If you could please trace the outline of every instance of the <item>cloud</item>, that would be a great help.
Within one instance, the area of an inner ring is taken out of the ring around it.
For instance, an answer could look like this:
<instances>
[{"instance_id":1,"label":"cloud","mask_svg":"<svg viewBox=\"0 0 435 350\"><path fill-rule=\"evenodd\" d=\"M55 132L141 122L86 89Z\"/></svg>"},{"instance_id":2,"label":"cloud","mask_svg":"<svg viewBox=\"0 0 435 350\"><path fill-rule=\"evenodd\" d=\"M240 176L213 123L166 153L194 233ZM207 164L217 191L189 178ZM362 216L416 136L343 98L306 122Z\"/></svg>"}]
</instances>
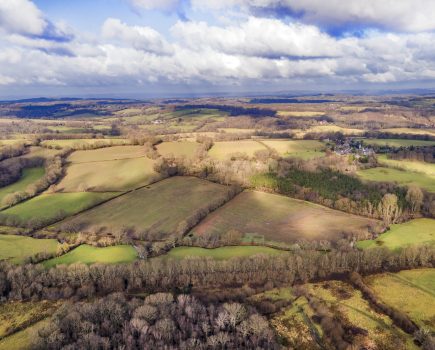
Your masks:
<instances>
[{"instance_id":1,"label":"cloud","mask_svg":"<svg viewBox=\"0 0 435 350\"><path fill-rule=\"evenodd\" d=\"M208 48L229 54L237 54L251 56L259 56L267 58L278 58L282 57L295 58L310 58L336 56L340 54L340 46L337 41L314 26L309 26L298 23L287 24L275 19L269 19L251 17L239 25L224 27L210 26L204 22L178 22L171 30L172 34L184 45L193 50L200 50Z\"/></svg>"},{"instance_id":2,"label":"cloud","mask_svg":"<svg viewBox=\"0 0 435 350\"><path fill-rule=\"evenodd\" d=\"M43 14L30 0L2 0L0 3L0 28L8 33L13 33L25 35L42 35L47 26L47 22L44 18Z\"/></svg>"},{"instance_id":3,"label":"cloud","mask_svg":"<svg viewBox=\"0 0 435 350\"><path fill-rule=\"evenodd\" d=\"M191 0L193 8L214 9L236 8L258 15L274 15L278 17L282 15L291 15L306 23L321 25L327 28L336 28L341 27L345 30L352 26L362 28L373 27L381 29L413 32L430 31L435 30L435 2L431 0L330 0L212 0L205 1L201 0Z\"/></svg>"},{"instance_id":4,"label":"cloud","mask_svg":"<svg viewBox=\"0 0 435 350\"><path fill-rule=\"evenodd\" d=\"M130 0L133 5L139 8L141 8L147 10L162 10L166 11L174 9L181 3L181 0Z\"/></svg>"},{"instance_id":5,"label":"cloud","mask_svg":"<svg viewBox=\"0 0 435 350\"><path fill-rule=\"evenodd\" d=\"M126 44L131 46L136 49L141 50L163 54L167 54L172 51L171 47L160 33L149 27L137 26L129 26L118 19L110 18L103 23L102 32L103 38L114 40L121 44Z\"/></svg>"}]
</instances>

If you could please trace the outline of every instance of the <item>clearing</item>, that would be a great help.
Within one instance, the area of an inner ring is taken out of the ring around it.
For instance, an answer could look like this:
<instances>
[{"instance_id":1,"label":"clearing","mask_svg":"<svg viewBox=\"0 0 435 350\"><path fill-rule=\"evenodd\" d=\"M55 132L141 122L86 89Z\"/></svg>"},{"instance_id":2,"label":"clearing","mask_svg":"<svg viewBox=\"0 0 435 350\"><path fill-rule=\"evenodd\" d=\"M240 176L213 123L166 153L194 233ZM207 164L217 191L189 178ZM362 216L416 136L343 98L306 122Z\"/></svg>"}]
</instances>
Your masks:
<instances>
[{"instance_id":1,"label":"clearing","mask_svg":"<svg viewBox=\"0 0 435 350\"><path fill-rule=\"evenodd\" d=\"M229 229L235 229L244 234L264 235L265 240L279 242L292 243L298 240L328 240L333 241L342 238L344 233L367 231L368 225L374 225L377 221L345 213L307 202L290 198L285 196L255 191L245 191L209 215L197 226L191 231L195 234L200 235L207 233L225 234Z\"/></svg>"},{"instance_id":2,"label":"clearing","mask_svg":"<svg viewBox=\"0 0 435 350\"><path fill-rule=\"evenodd\" d=\"M297 157L304 159L318 158L324 156L324 152L322 151L325 147L323 143L313 140L263 140L260 142L268 147L275 149L281 156Z\"/></svg>"},{"instance_id":3,"label":"clearing","mask_svg":"<svg viewBox=\"0 0 435 350\"><path fill-rule=\"evenodd\" d=\"M166 254L162 257L169 258L182 259L188 257L210 257L214 259L221 260L225 260L230 259L236 257L246 257L258 254L262 254L275 255L285 253L279 250L267 247L257 246L225 246L227 247L222 247L211 249L202 248L198 247L177 247L172 249Z\"/></svg>"},{"instance_id":4,"label":"clearing","mask_svg":"<svg viewBox=\"0 0 435 350\"><path fill-rule=\"evenodd\" d=\"M227 141L215 142L211 149L209 151L209 155L214 158L221 160L231 159L232 156L239 154L245 154L249 157L253 157L256 151L267 150L265 146L258 142L253 140L240 140L238 141Z\"/></svg>"},{"instance_id":5,"label":"clearing","mask_svg":"<svg viewBox=\"0 0 435 350\"><path fill-rule=\"evenodd\" d=\"M191 157L195 155L195 153L199 146L198 142L184 141L173 141L171 142L163 142L157 145L156 147L159 154L166 157L167 156L172 155L176 157Z\"/></svg>"}]
</instances>

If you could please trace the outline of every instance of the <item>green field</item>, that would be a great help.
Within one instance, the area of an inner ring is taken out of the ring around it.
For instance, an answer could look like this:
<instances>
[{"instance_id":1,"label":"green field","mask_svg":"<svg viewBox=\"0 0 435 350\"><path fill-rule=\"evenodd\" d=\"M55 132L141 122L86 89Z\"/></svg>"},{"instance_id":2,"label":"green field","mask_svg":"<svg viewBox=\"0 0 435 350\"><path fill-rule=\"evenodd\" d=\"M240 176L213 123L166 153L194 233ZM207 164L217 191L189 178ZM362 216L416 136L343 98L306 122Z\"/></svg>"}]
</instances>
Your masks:
<instances>
[{"instance_id":1,"label":"green field","mask_svg":"<svg viewBox=\"0 0 435 350\"><path fill-rule=\"evenodd\" d=\"M435 164L423 162L407 160L397 160L389 159L384 155L380 155L382 156L378 156L378 161L383 165L390 167L398 168L409 171L416 172L426 175L430 176L435 183Z\"/></svg>"},{"instance_id":2,"label":"green field","mask_svg":"<svg viewBox=\"0 0 435 350\"><path fill-rule=\"evenodd\" d=\"M80 262L86 264L102 263L103 264L114 264L131 262L137 259L137 252L131 245L123 245L104 247L95 247L87 245L82 245L61 256L43 262L43 264L47 269L58 265L65 264L67 265Z\"/></svg>"},{"instance_id":3,"label":"green field","mask_svg":"<svg viewBox=\"0 0 435 350\"><path fill-rule=\"evenodd\" d=\"M164 257L170 258L181 259L188 257L210 257L214 259L220 260L224 260L229 259L236 257L246 257L258 254L278 255L283 253L283 251L267 247L257 246L229 246L225 247L221 247L212 249L208 249L196 247L177 247L170 250Z\"/></svg>"},{"instance_id":4,"label":"green field","mask_svg":"<svg viewBox=\"0 0 435 350\"><path fill-rule=\"evenodd\" d=\"M423 188L430 192L435 192L435 177L426 174L405 170L383 167L376 167L363 170L359 170L357 174L361 179L366 181L381 182L394 182L400 185L407 186L414 185Z\"/></svg>"},{"instance_id":5,"label":"green field","mask_svg":"<svg viewBox=\"0 0 435 350\"><path fill-rule=\"evenodd\" d=\"M249 157L253 157L255 152L268 149L260 143L256 141L250 140L241 140L239 141L229 141L215 142L211 149L209 151L209 155L214 158L222 160L230 159L232 155L239 154L245 154Z\"/></svg>"},{"instance_id":6,"label":"green field","mask_svg":"<svg viewBox=\"0 0 435 350\"><path fill-rule=\"evenodd\" d=\"M405 223L392 225L389 231L381 235L376 240L365 240L357 242L357 248L364 249L382 246L391 249L399 249L408 246L418 244L428 244L435 245L435 219L421 218L423 219L415 219Z\"/></svg>"},{"instance_id":7,"label":"green field","mask_svg":"<svg viewBox=\"0 0 435 350\"><path fill-rule=\"evenodd\" d=\"M117 145L126 143L126 140L122 139L66 139L62 140L46 140L40 143L44 146L47 147L65 148L68 147L73 149L82 147L85 145L92 145L97 143L104 144L110 144Z\"/></svg>"},{"instance_id":8,"label":"green field","mask_svg":"<svg viewBox=\"0 0 435 350\"><path fill-rule=\"evenodd\" d=\"M76 164L79 163L84 163L95 162L108 161L124 159L138 158L145 157L145 148L141 146L113 146L90 150L80 150L73 153L68 157L68 162Z\"/></svg>"},{"instance_id":9,"label":"green field","mask_svg":"<svg viewBox=\"0 0 435 350\"><path fill-rule=\"evenodd\" d=\"M32 219L36 219L46 221L50 221L57 217L60 211L61 211L67 215L72 215L95 205L114 196L116 194L107 192L109 193L66 193L44 194L40 195L1 212L2 213L16 216L21 219L26 221Z\"/></svg>"},{"instance_id":10,"label":"green field","mask_svg":"<svg viewBox=\"0 0 435 350\"><path fill-rule=\"evenodd\" d=\"M403 271L395 274L389 273L365 277L366 282L383 302L404 312L415 322L419 325L435 331L435 269L424 269L420 270L413 270Z\"/></svg>"},{"instance_id":11,"label":"green field","mask_svg":"<svg viewBox=\"0 0 435 350\"><path fill-rule=\"evenodd\" d=\"M32 341L36 336L38 331L44 327L48 326L48 320L44 320L36 323L24 329L5 338L0 341L0 350L30 350L31 348Z\"/></svg>"},{"instance_id":12,"label":"green field","mask_svg":"<svg viewBox=\"0 0 435 350\"><path fill-rule=\"evenodd\" d=\"M33 146L29 147L29 152L19 157L24 158L30 158L35 157L50 158L55 156L59 154L61 152L58 150L53 149L49 149L42 147L36 146Z\"/></svg>"},{"instance_id":13,"label":"green field","mask_svg":"<svg viewBox=\"0 0 435 350\"><path fill-rule=\"evenodd\" d=\"M364 144L368 145L377 146L387 146L397 148L403 147L420 146L431 146L435 145L435 141L416 140L398 139L360 139L362 140Z\"/></svg>"},{"instance_id":14,"label":"green field","mask_svg":"<svg viewBox=\"0 0 435 350\"><path fill-rule=\"evenodd\" d=\"M74 163L67 166L65 176L56 187L57 191L69 192L86 191L123 191L136 188L151 183L160 176L153 170L154 161L144 157L136 158L86 163Z\"/></svg>"},{"instance_id":15,"label":"green field","mask_svg":"<svg viewBox=\"0 0 435 350\"><path fill-rule=\"evenodd\" d=\"M384 132L386 132L396 134L407 134L422 135L426 135L435 136L435 129L429 129L409 128L390 128L388 129L383 129L379 131Z\"/></svg>"},{"instance_id":16,"label":"green field","mask_svg":"<svg viewBox=\"0 0 435 350\"><path fill-rule=\"evenodd\" d=\"M321 151L325 148L324 143L314 140L263 140L260 142L266 145L266 146L276 150L280 155L285 156L295 157L299 158L306 159L316 158L324 156L324 152Z\"/></svg>"},{"instance_id":17,"label":"green field","mask_svg":"<svg viewBox=\"0 0 435 350\"><path fill-rule=\"evenodd\" d=\"M45 173L45 169L42 167L37 167L33 168L27 168L23 169L21 178L16 182L10 185L0 188L0 205L5 197L9 194L14 193L18 191L25 191L27 187L43 177Z\"/></svg>"},{"instance_id":18,"label":"green field","mask_svg":"<svg viewBox=\"0 0 435 350\"><path fill-rule=\"evenodd\" d=\"M335 240L341 238L343 232L366 231L369 224L377 221L330 209L319 205L278 195L255 191L245 191L223 206L207 216L201 223L192 230L194 234L199 235L210 233L224 234L231 229L235 229L244 234L264 235L266 241L272 241L292 243L300 239L311 240Z\"/></svg>"},{"instance_id":19,"label":"green field","mask_svg":"<svg viewBox=\"0 0 435 350\"><path fill-rule=\"evenodd\" d=\"M25 258L32 256L38 253L56 253L56 251L58 244L57 240L53 239L37 239L29 237L12 235L6 235L0 234L0 260L7 260L12 263L19 264L24 262Z\"/></svg>"},{"instance_id":20,"label":"green field","mask_svg":"<svg viewBox=\"0 0 435 350\"><path fill-rule=\"evenodd\" d=\"M171 142L164 142L157 145L157 150L159 154L163 156L167 156L172 155L176 157L191 157L195 155L195 153L199 146L199 144L195 142L185 141L175 141Z\"/></svg>"},{"instance_id":21,"label":"green field","mask_svg":"<svg viewBox=\"0 0 435 350\"><path fill-rule=\"evenodd\" d=\"M151 231L159 237L167 236L175 233L179 224L199 209L207 205L208 201L212 201L219 197L226 197L228 187L191 177L173 177L124 195L86 212L72 219L71 222L102 227L106 227L106 231L115 230L127 226L140 231L144 230Z\"/></svg>"}]
</instances>

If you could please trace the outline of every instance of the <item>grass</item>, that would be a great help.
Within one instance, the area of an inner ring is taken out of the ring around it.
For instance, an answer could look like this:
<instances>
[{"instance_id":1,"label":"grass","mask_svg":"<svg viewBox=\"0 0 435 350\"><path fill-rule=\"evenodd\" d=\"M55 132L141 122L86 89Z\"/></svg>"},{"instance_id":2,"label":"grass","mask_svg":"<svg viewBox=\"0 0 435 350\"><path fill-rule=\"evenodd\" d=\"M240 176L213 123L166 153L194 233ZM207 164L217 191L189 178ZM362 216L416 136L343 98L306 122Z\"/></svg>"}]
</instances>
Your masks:
<instances>
[{"instance_id":1,"label":"grass","mask_svg":"<svg viewBox=\"0 0 435 350\"><path fill-rule=\"evenodd\" d=\"M177 247L170 250L165 256L169 258L182 259L188 257L210 257L214 259L221 260L225 260L230 259L236 257L246 257L258 254L276 255L284 253L279 250L267 247L255 246L228 246L213 249L209 249L196 247Z\"/></svg>"},{"instance_id":2,"label":"grass","mask_svg":"<svg viewBox=\"0 0 435 350\"><path fill-rule=\"evenodd\" d=\"M276 150L279 154L283 156L287 156L296 157L304 159L310 159L320 157L325 155L322 151L325 147L323 143L313 140L262 140L261 142L267 146L272 148Z\"/></svg>"},{"instance_id":3,"label":"grass","mask_svg":"<svg viewBox=\"0 0 435 350\"><path fill-rule=\"evenodd\" d=\"M115 160L135 158L145 157L145 151L144 147L140 146L113 146L111 147L107 147L91 150L83 150L77 151L73 153L68 157L68 161L72 163L76 163L97 162Z\"/></svg>"},{"instance_id":4,"label":"grass","mask_svg":"<svg viewBox=\"0 0 435 350\"><path fill-rule=\"evenodd\" d=\"M56 253L56 251L58 244L57 240L53 239L37 239L29 237L12 235L6 235L0 234L0 260L7 260L12 263L19 264L24 262L26 257L34 256L35 254L44 252L49 253Z\"/></svg>"},{"instance_id":5,"label":"grass","mask_svg":"<svg viewBox=\"0 0 435 350\"><path fill-rule=\"evenodd\" d=\"M398 139L360 139L362 140L364 144L368 145L381 146L387 146L397 148L401 147L422 146L431 146L435 145L435 141L416 140Z\"/></svg>"},{"instance_id":6,"label":"grass","mask_svg":"<svg viewBox=\"0 0 435 350\"><path fill-rule=\"evenodd\" d=\"M31 349L32 341L37 334L39 330L48 325L48 320L42 320L12 335L7 337L0 341L0 350L26 350Z\"/></svg>"},{"instance_id":7,"label":"grass","mask_svg":"<svg viewBox=\"0 0 435 350\"><path fill-rule=\"evenodd\" d=\"M426 269L422 270L411 270L393 274L382 274L366 277L366 281L372 289L383 302L404 312L415 322L419 325L435 331L435 294L434 290L435 273L435 269Z\"/></svg>"},{"instance_id":8,"label":"grass","mask_svg":"<svg viewBox=\"0 0 435 350\"><path fill-rule=\"evenodd\" d=\"M61 211L68 216L79 212L95 205L98 203L114 196L114 193L88 193L82 192L80 193L65 193L43 194L21 203L2 212L2 213L16 216L25 221L32 219L36 219L46 221L50 221L56 218Z\"/></svg>"},{"instance_id":9,"label":"grass","mask_svg":"<svg viewBox=\"0 0 435 350\"><path fill-rule=\"evenodd\" d=\"M53 157L60 153L60 151L59 150L51 149L46 148L37 146L32 146L28 149L31 150L20 158L29 158L36 157L49 158Z\"/></svg>"},{"instance_id":10,"label":"grass","mask_svg":"<svg viewBox=\"0 0 435 350\"><path fill-rule=\"evenodd\" d=\"M278 112L278 116L289 117L316 117L324 115L324 112L320 111L293 111L281 110L279 111Z\"/></svg>"},{"instance_id":11,"label":"grass","mask_svg":"<svg viewBox=\"0 0 435 350\"><path fill-rule=\"evenodd\" d=\"M296 136L301 137L308 133L317 133L336 132L340 132L344 134L345 135L359 135L365 132L362 129L346 128L334 125L316 125L318 126L313 126L307 129L302 131L296 132Z\"/></svg>"},{"instance_id":12,"label":"grass","mask_svg":"<svg viewBox=\"0 0 435 350\"><path fill-rule=\"evenodd\" d=\"M414 185L423 188L430 192L435 192L435 177L426 174L405 170L383 167L376 167L363 170L359 170L357 174L361 179L366 181L383 182L394 182L400 185L407 186Z\"/></svg>"},{"instance_id":13,"label":"grass","mask_svg":"<svg viewBox=\"0 0 435 350\"><path fill-rule=\"evenodd\" d=\"M177 157L192 157L195 153L199 146L199 144L195 142L185 141L174 141L172 142L164 142L157 145L157 150L159 154L163 156L167 156L171 154Z\"/></svg>"},{"instance_id":14,"label":"grass","mask_svg":"<svg viewBox=\"0 0 435 350\"><path fill-rule=\"evenodd\" d=\"M229 141L215 142L211 149L209 151L209 155L214 158L222 160L230 159L233 154L243 153L250 157L253 157L255 152L268 149L260 143L252 140L241 140L239 141Z\"/></svg>"},{"instance_id":15,"label":"grass","mask_svg":"<svg viewBox=\"0 0 435 350\"><path fill-rule=\"evenodd\" d=\"M27 168L23 169L21 177L18 181L14 183L4 187L0 188L0 204L7 195L19 191L25 191L27 187L35 182L44 176L45 172L44 167L35 167L33 168Z\"/></svg>"},{"instance_id":16,"label":"grass","mask_svg":"<svg viewBox=\"0 0 435 350\"><path fill-rule=\"evenodd\" d=\"M365 249L382 246L393 250L398 249L412 245L421 244L430 244L435 246L435 219L421 218L423 219L415 219L405 223L392 225L389 231L381 235L376 240L365 240L357 242L357 247L361 249Z\"/></svg>"},{"instance_id":17,"label":"grass","mask_svg":"<svg viewBox=\"0 0 435 350\"><path fill-rule=\"evenodd\" d=\"M435 181L435 164L431 163L422 162L409 160L397 160L389 159L384 155L380 155L382 156L378 156L378 161L383 165L384 165L409 171L421 173L430 176L432 179L432 181Z\"/></svg>"},{"instance_id":18,"label":"grass","mask_svg":"<svg viewBox=\"0 0 435 350\"><path fill-rule=\"evenodd\" d=\"M59 305L59 303L48 301L43 301L35 302L9 302L0 304L0 340L0 349L9 349L5 344L14 344L10 341L13 339L17 341L23 339L23 334L19 335L22 329L26 329L30 327L51 315ZM15 346L12 348L21 349L21 347ZM16 338L14 333L18 335Z\"/></svg>"},{"instance_id":19,"label":"grass","mask_svg":"<svg viewBox=\"0 0 435 350\"><path fill-rule=\"evenodd\" d=\"M160 237L174 234L179 224L198 210L217 198L226 196L228 187L191 177L172 177L141 189L133 191L86 212L72 219L72 222L91 226L106 227L106 231L117 229L127 226L139 230L148 230Z\"/></svg>"},{"instance_id":20,"label":"grass","mask_svg":"<svg viewBox=\"0 0 435 350\"><path fill-rule=\"evenodd\" d=\"M46 147L52 147L65 148L67 147L75 149L82 147L83 145L94 144L98 142L102 143L109 144L117 145L126 143L126 140L122 139L66 139L62 140L46 140L40 143Z\"/></svg>"},{"instance_id":21,"label":"grass","mask_svg":"<svg viewBox=\"0 0 435 350\"><path fill-rule=\"evenodd\" d=\"M43 262L44 267L49 268L64 264L67 265L80 262L88 265L96 263L109 264L115 264L132 262L137 259L137 252L131 245L122 245L106 247L95 247L88 245L82 245L61 256Z\"/></svg>"},{"instance_id":22,"label":"grass","mask_svg":"<svg viewBox=\"0 0 435 350\"><path fill-rule=\"evenodd\" d=\"M410 128L391 128L387 129L383 129L379 131L386 132L396 134L405 134L424 135L430 135L435 136L435 129L428 129Z\"/></svg>"},{"instance_id":23,"label":"grass","mask_svg":"<svg viewBox=\"0 0 435 350\"><path fill-rule=\"evenodd\" d=\"M312 240L336 240L341 238L343 232L366 230L367 225L376 221L330 209L319 205L283 196L255 191L245 191L223 206L207 216L201 223L192 230L193 234L201 235L207 233L225 234L229 229L235 229L244 234L264 235L266 241L273 241L291 243L301 239Z\"/></svg>"},{"instance_id":24,"label":"grass","mask_svg":"<svg viewBox=\"0 0 435 350\"><path fill-rule=\"evenodd\" d=\"M150 183L160 176L153 170L154 161L144 157L139 158L125 159L87 163L74 163L67 166L65 176L56 187L57 191L69 192L84 191L123 191L139 187Z\"/></svg>"}]
</instances>

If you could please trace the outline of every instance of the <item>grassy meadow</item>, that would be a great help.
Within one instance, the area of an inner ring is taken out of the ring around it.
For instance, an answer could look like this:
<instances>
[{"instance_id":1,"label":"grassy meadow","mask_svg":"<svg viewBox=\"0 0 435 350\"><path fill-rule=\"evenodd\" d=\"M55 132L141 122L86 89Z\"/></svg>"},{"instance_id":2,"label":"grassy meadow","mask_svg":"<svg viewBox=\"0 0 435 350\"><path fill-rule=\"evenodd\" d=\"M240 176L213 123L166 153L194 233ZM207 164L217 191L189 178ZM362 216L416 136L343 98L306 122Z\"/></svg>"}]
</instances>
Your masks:
<instances>
[{"instance_id":1,"label":"grassy meadow","mask_svg":"<svg viewBox=\"0 0 435 350\"><path fill-rule=\"evenodd\" d=\"M105 161L110 161L115 160L136 158L145 157L145 148L142 146L114 146L110 147L106 147L97 149L89 150L80 150L72 153L68 158L68 162L75 164L80 163L98 162Z\"/></svg>"},{"instance_id":2,"label":"grassy meadow","mask_svg":"<svg viewBox=\"0 0 435 350\"><path fill-rule=\"evenodd\" d=\"M282 254L283 252L279 250L267 247L257 246L225 246L227 247L222 247L211 249L202 248L198 247L178 247L171 249L168 253L164 255L165 258L169 258L182 259L188 257L210 257L217 260L225 260L230 259L236 257L246 257L254 255L261 254L273 255Z\"/></svg>"},{"instance_id":3,"label":"grassy meadow","mask_svg":"<svg viewBox=\"0 0 435 350\"><path fill-rule=\"evenodd\" d=\"M57 218L60 213L70 216L84 210L97 204L114 196L116 194L110 192L104 193L91 193L81 192L79 193L65 193L43 194L21 203L5 210L2 213L15 216L24 221L35 219L45 221L50 221Z\"/></svg>"},{"instance_id":4,"label":"grassy meadow","mask_svg":"<svg viewBox=\"0 0 435 350\"><path fill-rule=\"evenodd\" d=\"M357 248L364 249L383 246L393 250L402 248L413 245L424 244L428 244L435 245L435 219L422 218L420 219L415 219L404 223L391 225L391 227L389 231L381 235L376 240L365 240L357 242Z\"/></svg>"},{"instance_id":5,"label":"grassy meadow","mask_svg":"<svg viewBox=\"0 0 435 350\"><path fill-rule=\"evenodd\" d=\"M58 242L54 239L37 239L29 237L13 235L6 235L0 234L0 260L6 260L12 263L19 264L24 262L25 258L32 256L38 253L56 253Z\"/></svg>"},{"instance_id":6,"label":"grassy meadow","mask_svg":"<svg viewBox=\"0 0 435 350\"><path fill-rule=\"evenodd\" d=\"M115 145L121 145L126 143L126 140L122 139L100 139L97 138L93 139L71 139L49 140L45 140L40 143L45 147L62 148L67 148L78 149L86 145L93 145L97 143Z\"/></svg>"},{"instance_id":7,"label":"grassy meadow","mask_svg":"<svg viewBox=\"0 0 435 350\"><path fill-rule=\"evenodd\" d=\"M3 200L7 195L20 191L25 191L27 187L43 177L45 173L44 167L36 167L32 168L27 168L23 169L21 177L18 181L7 186L0 188L0 207Z\"/></svg>"},{"instance_id":8,"label":"grassy meadow","mask_svg":"<svg viewBox=\"0 0 435 350\"><path fill-rule=\"evenodd\" d=\"M324 156L324 152L322 151L325 147L323 143L315 140L262 140L261 143L275 150L282 156L295 157L299 158L306 159L316 158Z\"/></svg>"},{"instance_id":9,"label":"grassy meadow","mask_svg":"<svg viewBox=\"0 0 435 350\"><path fill-rule=\"evenodd\" d=\"M199 144L195 142L185 141L173 141L171 142L163 142L157 145L156 147L159 154L165 157L171 155L178 157L191 157L195 155L195 153L199 146Z\"/></svg>"},{"instance_id":10,"label":"grassy meadow","mask_svg":"<svg viewBox=\"0 0 435 350\"><path fill-rule=\"evenodd\" d=\"M435 136L435 129L431 129L411 128L390 128L386 129L383 129L379 131L386 132L396 134L405 134L420 135L424 135Z\"/></svg>"},{"instance_id":11,"label":"grassy meadow","mask_svg":"<svg viewBox=\"0 0 435 350\"><path fill-rule=\"evenodd\" d=\"M207 205L211 201L220 196L225 197L229 188L225 186L216 184L193 177L172 177L119 197L93 209L85 212L71 220L71 222L104 227L109 231L127 226L139 230L151 230L160 236L167 236L175 232L179 224L199 209Z\"/></svg>"},{"instance_id":12,"label":"grassy meadow","mask_svg":"<svg viewBox=\"0 0 435 350\"><path fill-rule=\"evenodd\" d=\"M225 160L230 159L233 155L238 154L245 154L249 157L253 157L256 151L266 150L267 148L259 142L252 140L242 140L238 141L227 141L215 142L211 149L209 151L209 155L214 158L221 160Z\"/></svg>"},{"instance_id":13,"label":"grassy meadow","mask_svg":"<svg viewBox=\"0 0 435 350\"><path fill-rule=\"evenodd\" d=\"M88 245L82 245L63 255L43 262L43 264L47 269L55 266L64 264L67 265L80 262L88 265L96 263L109 264L128 263L137 259L137 252L131 245L123 245L104 247L95 247Z\"/></svg>"},{"instance_id":14,"label":"grassy meadow","mask_svg":"<svg viewBox=\"0 0 435 350\"><path fill-rule=\"evenodd\" d=\"M424 269L420 270L407 270L396 273L387 273L365 277L366 282L383 302L404 312L415 322L420 326L428 328L435 332L435 269Z\"/></svg>"},{"instance_id":15,"label":"grassy meadow","mask_svg":"<svg viewBox=\"0 0 435 350\"><path fill-rule=\"evenodd\" d=\"M279 195L255 191L245 191L209 215L196 227L192 231L196 236L211 232L223 234L231 229L235 229L246 235L250 234L263 235L266 241L273 241L291 243L300 239L313 240L336 240L341 238L344 231L364 231L370 223L375 223L376 221L330 209L319 205Z\"/></svg>"},{"instance_id":16,"label":"grassy meadow","mask_svg":"<svg viewBox=\"0 0 435 350\"><path fill-rule=\"evenodd\" d=\"M415 172L430 176L433 180L431 181L435 181L435 164L431 163L415 161L407 160L397 160L389 159L384 155L380 155L382 156L378 156L378 162L385 166L397 168L413 172Z\"/></svg>"},{"instance_id":17,"label":"grassy meadow","mask_svg":"<svg viewBox=\"0 0 435 350\"><path fill-rule=\"evenodd\" d=\"M357 171L357 174L361 179L366 181L381 182L393 182L403 186L408 186L412 185L420 187L430 192L435 192L435 177L422 173L418 173L414 171L383 167L376 167Z\"/></svg>"},{"instance_id":18,"label":"grassy meadow","mask_svg":"<svg viewBox=\"0 0 435 350\"><path fill-rule=\"evenodd\" d=\"M386 146L396 148L405 147L409 147L413 146L420 147L431 146L435 145L435 141L418 140L398 139L361 139L365 145L378 146Z\"/></svg>"}]
</instances>

